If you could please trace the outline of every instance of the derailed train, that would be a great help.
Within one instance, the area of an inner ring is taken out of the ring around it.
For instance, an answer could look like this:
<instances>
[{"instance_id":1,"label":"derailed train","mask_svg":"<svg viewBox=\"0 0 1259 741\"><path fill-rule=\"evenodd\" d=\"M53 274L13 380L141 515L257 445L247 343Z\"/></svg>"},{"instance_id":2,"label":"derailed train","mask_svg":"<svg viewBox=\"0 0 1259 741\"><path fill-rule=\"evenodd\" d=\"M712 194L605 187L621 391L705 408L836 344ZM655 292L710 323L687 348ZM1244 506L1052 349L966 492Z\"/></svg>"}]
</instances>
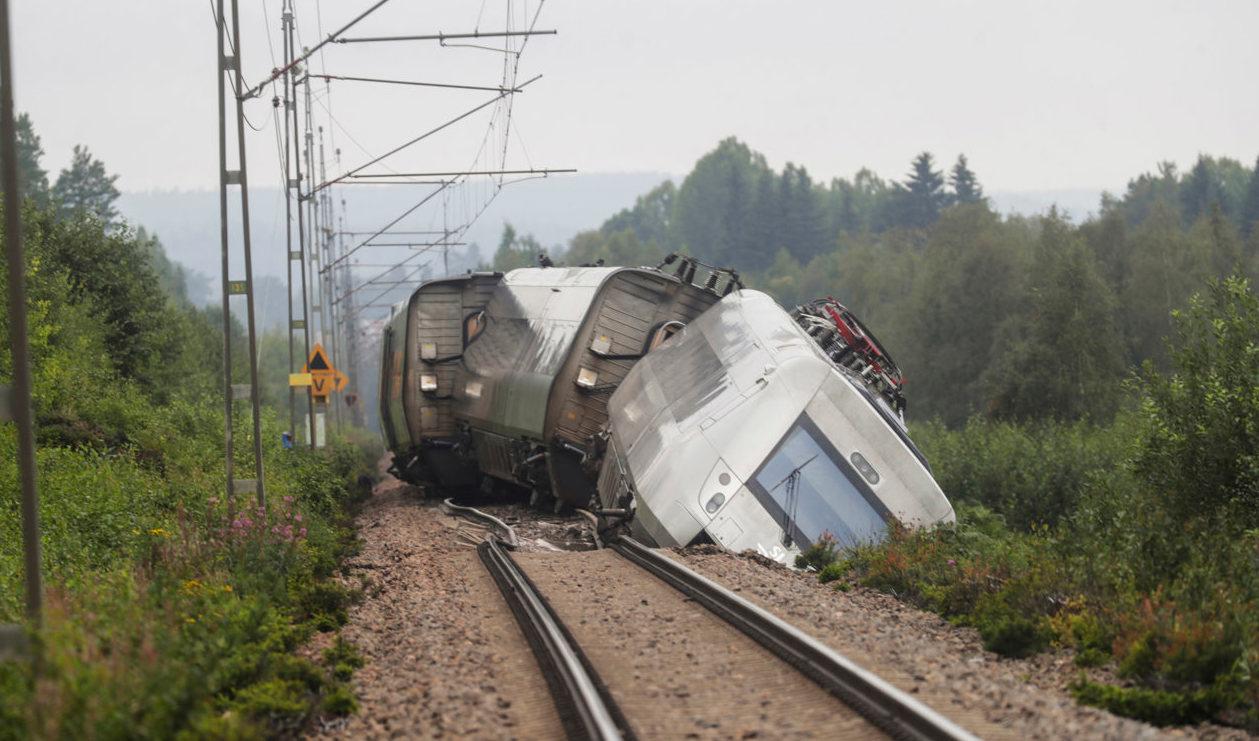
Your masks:
<instances>
[{"instance_id":1,"label":"derailed train","mask_svg":"<svg viewBox=\"0 0 1259 741\"><path fill-rule=\"evenodd\" d=\"M764 293L742 288L734 271L702 266L692 258L670 258L658 268L548 267L471 274L426 282L395 309L383 335L381 418L398 477L445 490L502 483L531 492L532 502L586 508L597 514L602 528L625 527L642 541L666 547L709 541L731 550L752 549L784 561L828 534L844 547L880 539L892 521L914 528L954 521L953 510L906 431L900 373L884 349L850 312L831 298L786 311ZM702 286L694 280L698 269L708 273Z\"/></svg>"}]
</instances>

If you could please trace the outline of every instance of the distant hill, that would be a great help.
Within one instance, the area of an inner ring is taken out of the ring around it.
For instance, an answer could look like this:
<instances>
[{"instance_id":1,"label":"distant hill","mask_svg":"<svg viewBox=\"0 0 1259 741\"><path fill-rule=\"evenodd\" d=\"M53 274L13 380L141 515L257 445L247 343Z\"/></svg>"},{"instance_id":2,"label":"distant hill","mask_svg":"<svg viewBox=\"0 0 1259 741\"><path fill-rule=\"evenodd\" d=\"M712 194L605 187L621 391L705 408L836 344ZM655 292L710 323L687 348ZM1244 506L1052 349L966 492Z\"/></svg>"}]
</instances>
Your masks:
<instances>
[{"instance_id":1,"label":"distant hill","mask_svg":"<svg viewBox=\"0 0 1259 741\"><path fill-rule=\"evenodd\" d=\"M600 226L608 217L634 203L635 198L672 176L665 173L600 173L556 177L519 183L506 188L469 232L467 240L479 246L481 256L487 259L497 245L504 223L510 222L520 234L531 234L544 246L564 245L578 232ZM124 192L118 202L119 211L133 224L142 225L159 236L171 258L205 278L189 280L194 299L198 303L216 301L220 268L218 192L213 190ZM257 186L250 191L255 270L259 273L259 286L266 293L281 292L267 303L279 302L263 322L267 325L281 323L284 265L283 199L279 188ZM1026 191L993 191L989 195L995 209L1004 213L1039 214L1056 204L1078 222L1098 209L1100 188ZM414 192L401 189L344 189L351 230L373 229L388 222L414 202ZM452 267L465 264L452 254ZM229 200L233 215L238 202Z\"/></svg>"},{"instance_id":2,"label":"distant hill","mask_svg":"<svg viewBox=\"0 0 1259 741\"><path fill-rule=\"evenodd\" d=\"M505 188L468 233L468 241L478 244L483 254L492 254L506 221L514 225L519 232L532 234L544 245L564 244L580 230L598 227L609 215L633 204L635 198L669 177L666 173L614 173L561 176L518 183ZM217 290L220 262L219 203L217 190L124 192L117 203L119 211L131 224L142 225L159 236L171 259L210 278L209 290ZM250 189L252 229L256 272L281 278L284 274L283 194L277 187L254 187ZM405 210L417 198L415 188L343 188L347 202L348 228L355 230L375 230ZM228 202L234 216L238 202L234 198Z\"/></svg>"}]
</instances>

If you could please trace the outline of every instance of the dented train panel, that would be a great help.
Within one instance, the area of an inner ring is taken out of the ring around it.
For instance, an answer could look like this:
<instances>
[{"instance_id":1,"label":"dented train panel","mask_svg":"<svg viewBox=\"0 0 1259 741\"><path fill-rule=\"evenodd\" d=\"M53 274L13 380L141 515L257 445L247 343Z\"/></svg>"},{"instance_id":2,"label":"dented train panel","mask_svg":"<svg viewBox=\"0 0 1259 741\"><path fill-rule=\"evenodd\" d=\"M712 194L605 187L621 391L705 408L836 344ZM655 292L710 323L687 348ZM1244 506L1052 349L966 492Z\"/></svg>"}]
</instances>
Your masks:
<instances>
[{"instance_id":1,"label":"dented train panel","mask_svg":"<svg viewBox=\"0 0 1259 741\"><path fill-rule=\"evenodd\" d=\"M744 290L727 297L633 369L609 402L611 443L600 480L600 500L606 510L632 510L631 528L638 537L666 547L709 541L731 550L753 549L784 562L827 534L844 547L881 539L892 520L910 527L952 522L953 510L913 446L883 401L868 391L860 377L835 364L780 306L762 293Z\"/></svg>"},{"instance_id":2,"label":"dented train panel","mask_svg":"<svg viewBox=\"0 0 1259 741\"><path fill-rule=\"evenodd\" d=\"M405 416L410 447L405 478L451 486L466 485L485 475L531 488L581 507L592 503L598 466L591 465L590 446L605 424L607 397L648 347L699 314L719 298L715 291L651 268L521 268L504 276L483 274L426 283L407 302Z\"/></svg>"}]
</instances>

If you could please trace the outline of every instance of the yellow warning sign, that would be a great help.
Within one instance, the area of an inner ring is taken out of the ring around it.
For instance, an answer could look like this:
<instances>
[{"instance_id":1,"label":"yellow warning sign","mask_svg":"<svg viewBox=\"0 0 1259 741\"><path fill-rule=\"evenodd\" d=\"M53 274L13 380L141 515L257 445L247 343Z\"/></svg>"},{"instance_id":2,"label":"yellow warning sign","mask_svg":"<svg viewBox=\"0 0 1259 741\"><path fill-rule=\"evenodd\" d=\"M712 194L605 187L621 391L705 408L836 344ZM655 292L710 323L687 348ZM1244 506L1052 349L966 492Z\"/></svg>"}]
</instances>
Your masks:
<instances>
[{"instance_id":1,"label":"yellow warning sign","mask_svg":"<svg viewBox=\"0 0 1259 741\"><path fill-rule=\"evenodd\" d=\"M348 383L348 377L333 366L327 356L321 344L316 343L312 351L306 367L302 369L310 378L311 395L318 400L326 402L328 395L334 391L342 391Z\"/></svg>"},{"instance_id":2,"label":"yellow warning sign","mask_svg":"<svg viewBox=\"0 0 1259 741\"><path fill-rule=\"evenodd\" d=\"M312 383L312 377L310 373L294 373L289 375L289 385L292 387L301 387L310 386Z\"/></svg>"}]
</instances>

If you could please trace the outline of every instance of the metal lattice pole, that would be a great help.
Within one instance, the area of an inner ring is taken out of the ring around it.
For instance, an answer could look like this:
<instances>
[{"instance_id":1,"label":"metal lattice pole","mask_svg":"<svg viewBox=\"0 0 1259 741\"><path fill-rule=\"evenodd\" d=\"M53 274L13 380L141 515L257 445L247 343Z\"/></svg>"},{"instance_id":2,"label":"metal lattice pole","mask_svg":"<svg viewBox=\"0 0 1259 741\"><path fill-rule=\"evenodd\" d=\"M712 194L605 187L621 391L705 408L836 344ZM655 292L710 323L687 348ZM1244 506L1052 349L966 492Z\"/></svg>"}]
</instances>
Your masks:
<instances>
[{"instance_id":1,"label":"metal lattice pole","mask_svg":"<svg viewBox=\"0 0 1259 741\"><path fill-rule=\"evenodd\" d=\"M261 428L260 391L258 384L258 362L247 177L247 167L244 125L243 99L235 92L245 89L240 70L241 46L237 0L231 2L231 37L235 42L234 55L226 55L227 29L222 0L218 0L217 11L219 61L219 82L220 203L223 285L225 420L226 482L229 496L234 498L237 487L233 469L232 410L234 399L247 391L251 405L254 458L254 478L252 482L241 481L245 488L252 483L259 506L265 506ZM247 331L250 384L245 388L232 384L230 336L231 318L230 297L234 295L244 295L246 299ZM244 265L245 277L243 281L230 280L230 270L227 210L227 190L229 185L237 185L240 190ZM238 168L230 171L227 166L227 142L226 75L231 75L235 108Z\"/></svg>"},{"instance_id":2,"label":"metal lattice pole","mask_svg":"<svg viewBox=\"0 0 1259 741\"><path fill-rule=\"evenodd\" d=\"M295 73L295 66L291 64L285 67L286 93L290 98L291 104L290 111L292 152L291 157L294 173L292 184L297 196L296 208L299 245L299 253L298 257L301 279L302 315L302 325L304 341L303 364L311 353L311 324L307 266L307 244L301 192L302 175L301 164L302 157L299 152L297 143L300 132L298 118L296 86L301 82ZM316 427L314 401L309 385L307 389L308 419L308 438L310 447L314 448ZM286 17L288 22L286 38L290 54L295 53L293 12L291 2Z\"/></svg>"},{"instance_id":3,"label":"metal lattice pole","mask_svg":"<svg viewBox=\"0 0 1259 741\"><path fill-rule=\"evenodd\" d=\"M301 260L301 255L293 251L292 202L293 181L290 174L291 141L288 120L291 103L289 95L291 82L290 71L286 68L282 83L283 89L284 161L285 222L286 230L286 261L288 365L290 375L296 372L296 362L293 332L295 328L293 306L294 300L293 259ZM287 60L291 55L288 28L293 18L286 1L282 10L281 27L283 58ZM288 393L289 419L288 434L296 438L296 388L289 384ZM302 326L305 326L305 308L303 304Z\"/></svg>"},{"instance_id":4,"label":"metal lattice pole","mask_svg":"<svg viewBox=\"0 0 1259 741\"><path fill-rule=\"evenodd\" d=\"M42 583L39 515L33 412L31 402L32 380L28 345L24 257L21 230L21 195L18 182L10 19L8 0L0 0L0 158L3 164L0 183L3 187L4 222L8 277L8 313L13 370L13 386L8 400L18 437L18 460L21 482L21 504L27 615L36 626L42 618ZM0 388L0 394L9 390Z\"/></svg>"}]
</instances>

